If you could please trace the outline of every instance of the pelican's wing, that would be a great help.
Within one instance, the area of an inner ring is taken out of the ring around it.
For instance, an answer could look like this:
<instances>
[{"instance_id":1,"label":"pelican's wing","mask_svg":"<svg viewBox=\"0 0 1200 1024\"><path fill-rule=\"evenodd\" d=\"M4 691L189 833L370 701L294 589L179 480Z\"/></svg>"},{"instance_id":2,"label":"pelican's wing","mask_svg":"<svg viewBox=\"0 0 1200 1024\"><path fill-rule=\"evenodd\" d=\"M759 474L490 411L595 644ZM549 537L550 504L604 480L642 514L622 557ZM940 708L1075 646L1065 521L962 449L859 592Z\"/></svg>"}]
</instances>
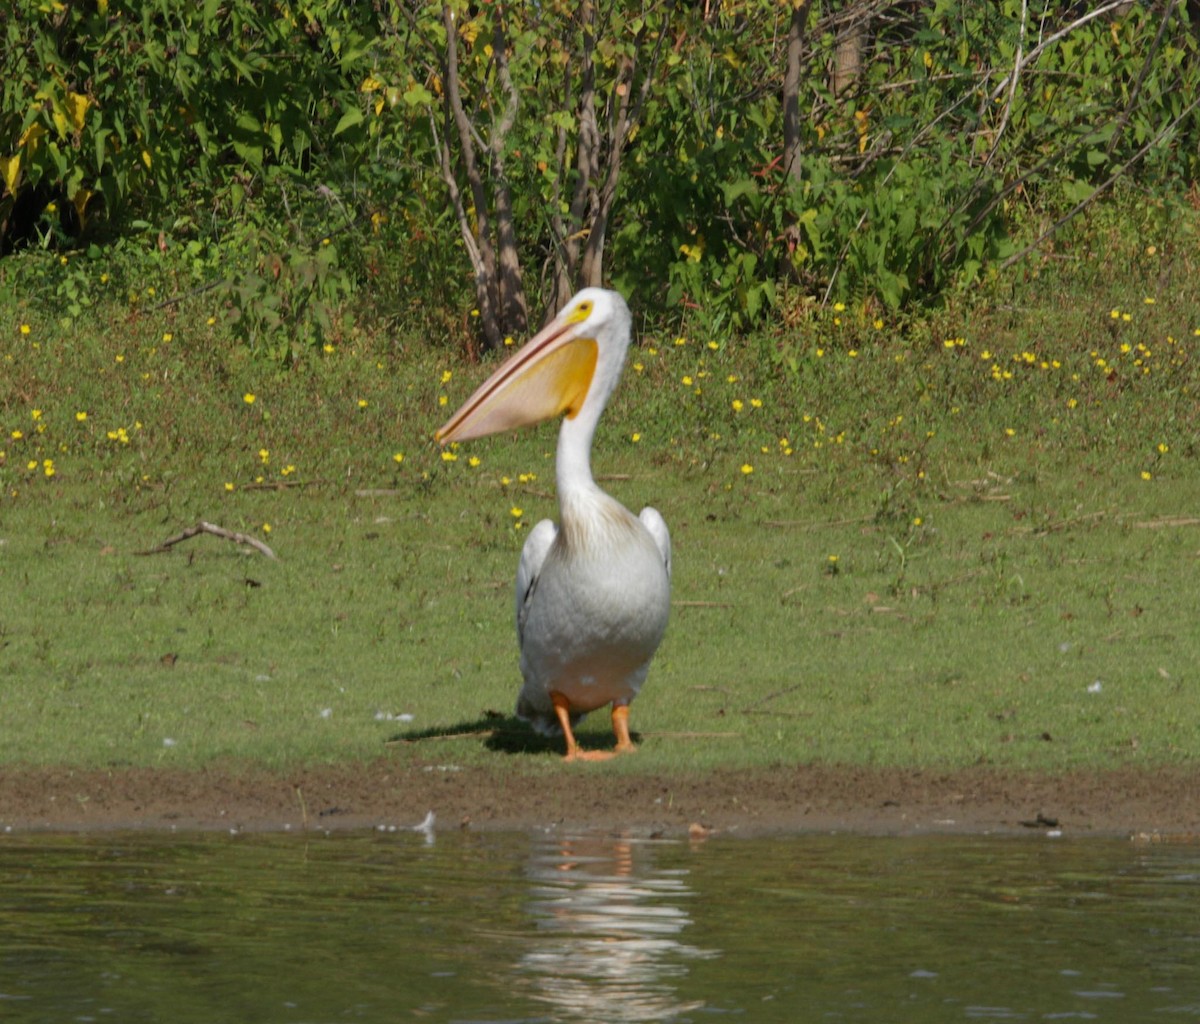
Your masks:
<instances>
[{"instance_id":1,"label":"pelican's wing","mask_svg":"<svg viewBox=\"0 0 1200 1024\"><path fill-rule=\"evenodd\" d=\"M519 645L523 647L524 626L530 604L546 557L558 533L556 525L548 519L537 523L528 536L523 548L517 571L515 591L515 605L517 629Z\"/></svg>"},{"instance_id":2,"label":"pelican's wing","mask_svg":"<svg viewBox=\"0 0 1200 1024\"><path fill-rule=\"evenodd\" d=\"M669 579L671 574L671 544L669 531L664 519L658 511L651 507L645 507L640 511L639 518L654 540L662 556Z\"/></svg>"}]
</instances>

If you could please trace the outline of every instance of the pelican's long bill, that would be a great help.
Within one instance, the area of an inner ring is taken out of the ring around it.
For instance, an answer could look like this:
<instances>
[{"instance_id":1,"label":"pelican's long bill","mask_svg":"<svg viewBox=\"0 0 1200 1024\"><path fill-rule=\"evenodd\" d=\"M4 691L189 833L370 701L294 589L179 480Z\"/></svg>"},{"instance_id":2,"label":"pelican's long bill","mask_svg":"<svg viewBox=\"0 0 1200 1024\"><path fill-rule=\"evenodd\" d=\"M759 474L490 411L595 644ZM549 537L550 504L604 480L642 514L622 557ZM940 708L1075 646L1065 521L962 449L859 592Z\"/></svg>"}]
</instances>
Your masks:
<instances>
[{"instance_id":1,"label":"pelican's long bill","mask_svg":"<svg viewBox=\"0 0 1200 1024\"><path fill-rule=\"evenodd\" d=\"M435 438L441 444L469 440L540 422L562 414L573 417L584 402L594 375L598 353L597 341L582 332L582 323L590 312L591 303L584 303L557 317L492 374L436 433Z\"/></svg>"}]
</instances>

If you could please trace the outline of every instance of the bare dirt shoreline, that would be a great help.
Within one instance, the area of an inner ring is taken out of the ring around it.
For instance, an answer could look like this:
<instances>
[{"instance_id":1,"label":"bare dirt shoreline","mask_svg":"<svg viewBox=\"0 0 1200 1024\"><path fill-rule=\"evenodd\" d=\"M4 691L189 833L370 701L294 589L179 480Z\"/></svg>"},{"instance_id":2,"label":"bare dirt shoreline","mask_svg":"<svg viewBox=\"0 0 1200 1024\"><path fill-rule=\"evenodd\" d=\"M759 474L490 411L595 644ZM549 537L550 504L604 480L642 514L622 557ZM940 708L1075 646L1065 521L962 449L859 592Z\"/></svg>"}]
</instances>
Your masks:
<instances>
[{"instance_id":1,"label":"bare dirt shoreline","mask_svg":"<svg viewBox=\"0 0 1200 1024\"><path fill-rule=\"evenodd\" d=\"M1200 838L1200 767L1131 768L1047 776L983 767L954 771L855 768L813 765L665 777L612 772L586 765L557 765L545 771L491 773L487 768L400 764L382 758L369 764L311 767L273 774L254 768L209 768L193 771L130 768L85 771L66 768L0 767L0 831L145 829L208 830L356 829L415 825L433 810L438 829L478 828L497 829L561 828L676 834L698 829L745 835L839 831L866 834L911 834L931 832L1026 833L1056 829L1067 835L1126 836L1183 840Z\"/></svg>"}]
</instances>

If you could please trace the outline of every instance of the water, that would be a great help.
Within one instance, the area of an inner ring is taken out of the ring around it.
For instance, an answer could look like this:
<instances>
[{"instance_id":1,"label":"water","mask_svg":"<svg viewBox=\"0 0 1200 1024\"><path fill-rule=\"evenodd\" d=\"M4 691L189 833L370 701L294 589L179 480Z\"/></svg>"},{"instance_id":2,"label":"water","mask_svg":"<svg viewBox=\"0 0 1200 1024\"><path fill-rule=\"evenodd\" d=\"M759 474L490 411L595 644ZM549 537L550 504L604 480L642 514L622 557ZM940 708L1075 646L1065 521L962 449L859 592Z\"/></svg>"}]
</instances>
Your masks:
<instances>
[{"instance_id":1,"label":"water","mask_svg":"<svg viewBox=\"0 0 1200 1024\"><path fill-rule=\"evenodd\" d=\"M337 1021L821 1021L922 1022L994 1020L1200 1021L1200 849L1097 840L809 836L781 839L683 841L490 833L310 835L11 835L0 837L0 1021L332 1022Z\"/></svg>"}]
</instances>

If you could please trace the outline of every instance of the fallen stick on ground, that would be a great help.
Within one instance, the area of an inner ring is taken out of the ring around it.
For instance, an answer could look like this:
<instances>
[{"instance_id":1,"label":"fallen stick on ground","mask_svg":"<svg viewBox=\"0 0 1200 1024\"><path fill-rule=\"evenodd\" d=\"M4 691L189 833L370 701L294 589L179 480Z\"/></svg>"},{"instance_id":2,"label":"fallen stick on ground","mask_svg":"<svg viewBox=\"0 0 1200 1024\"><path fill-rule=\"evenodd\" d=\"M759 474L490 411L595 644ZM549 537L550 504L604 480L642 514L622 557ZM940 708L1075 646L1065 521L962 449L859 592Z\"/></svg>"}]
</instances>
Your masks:
<instances>
[{"instance_id":1,"label":"fallen stick on ground","mask_svg":"<svg viewBox=\"0 0 1200 1024\"><path fill-rule=\"evenodd\" d=\"M240 544L246 544L273 560L277 560L277 556L267 544L249 535L228 530L207 522L202 521L165 540L158 547L137 553L145 555L165 552L176 544L201 534L208 534Z\"/></svg>"},{"instance_id":2,"label":"fallen stick on ground","mask_svg":"<svg viewBox=\"0 0 1200 1024\"><path fill-rule=\"evenodd\" d=\"M1189 516L1164 516L1153 520L1133 522L1131 525L1136 528L1145 528L1156 529L1172 527L1183 527L1200 525L1200 518Z\"/></svg>"},{"instance_id":3,"label":"fallen stick on ground","mask_svg":"<svg viewBox=\"0 0 1200 1024\"><path fill-rule=\"evenodd\" d=\"M382 741L385 745L407 744L432 740L453 740L491 735L499 731L495 726L450 733L427 733L410 736L402 736Z\"/></svg>"}]
</instances>

